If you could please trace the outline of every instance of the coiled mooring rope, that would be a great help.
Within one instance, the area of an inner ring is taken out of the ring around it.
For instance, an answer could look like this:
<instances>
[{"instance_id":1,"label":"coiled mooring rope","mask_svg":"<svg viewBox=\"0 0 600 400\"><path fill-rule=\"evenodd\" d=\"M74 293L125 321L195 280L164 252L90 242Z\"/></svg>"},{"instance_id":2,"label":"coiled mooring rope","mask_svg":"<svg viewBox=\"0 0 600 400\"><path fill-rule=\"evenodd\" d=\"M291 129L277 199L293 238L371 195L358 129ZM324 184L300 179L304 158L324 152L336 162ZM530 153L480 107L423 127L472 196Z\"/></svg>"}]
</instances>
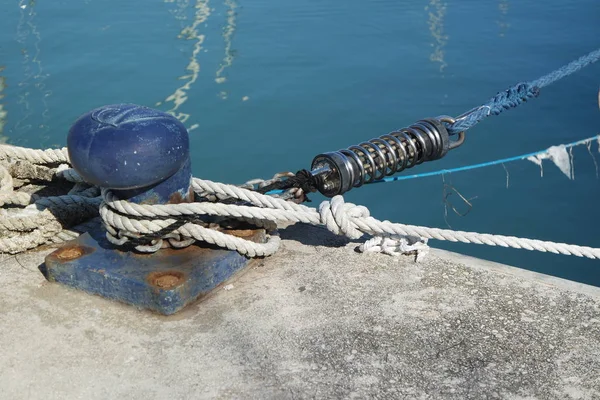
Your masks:
<instances>
[{"instance_id":1,"label":"coiled mooring rope","mask_svg":"<svg viewBox=\"0 0 600 400\"><path fill-rule=\"evenodd\" d=\"M166 246L183 247L199 241L237 251L250 257L271 255L278 250L280 239L273 231L277 224L298 222L326 226L329 231L353 239L360 239L366 234L374 236L358 248L363 252L380 251L387 254L426 253L428 239L433 239L507 247L600 259L600 249L582 246L507 236L448 230L380 221L372 217L366 207L344 202L343 196L335 196L329 201L324 201L317 209L236 186L194 178L191 185L197 194L210 195L217 199L235 199L248 205L228 204L207 201L190 203L155 205L142 205L118 199L107 189L103 189L99 197L97 187L90 186L76 193L40 198L15 213L4 206L0 211L0 252L17 253L47 243L59 242L75 236L79 233L69 228L88 220L99 213L107 230L107 237L117 245L155 234L171 226L176 227L159 238L154 238L150 244L138 246L139 251L155 251ZM200 217L208 215L239 219L267 229L271 234L265 244L256 243L226 234L202 222ZM0 145L0 161L15 163L7 154L32 162L42 162L39 151ZM76 172L63 166L55 168L54 178L61 179L71 178L76 185L81 185ZM11 180L4 172L0 177L3 184ZM183 223L175 224L183 218ZM4 189L3 195L9 191Z\"/></svg>"}]
</instances>

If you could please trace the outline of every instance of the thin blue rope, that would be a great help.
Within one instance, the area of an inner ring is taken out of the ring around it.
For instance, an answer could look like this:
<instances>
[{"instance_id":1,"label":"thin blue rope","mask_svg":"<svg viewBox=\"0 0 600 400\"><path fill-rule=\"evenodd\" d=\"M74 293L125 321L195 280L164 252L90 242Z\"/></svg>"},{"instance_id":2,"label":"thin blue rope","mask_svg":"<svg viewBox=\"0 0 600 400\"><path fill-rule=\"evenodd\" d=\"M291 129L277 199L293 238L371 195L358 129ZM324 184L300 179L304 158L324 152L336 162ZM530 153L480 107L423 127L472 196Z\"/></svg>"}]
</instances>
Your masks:
<instances>
[{"instance_id":1,"label":"thin blue rope","mask_svg":"<svg viewBox=\"0 0 600 400\"><path fill-rule=\"evenodd\" d=\"M374 181L370 184L380 183L384 183L411 179L428 177L460 172L487 167L503 164L511 162L524 160L530 157L534 157L548 153L548 149L534 152L512 157L476 164L449 169L445 169L431 172L409 175L389 177ZM565 148L571 148L580 145L589 143L593 140L598 140L600 144L600 135L598 135L566 144L565 143ZM267 195L280 194L284 192L283 190L274 190L266 193Z\"/></svg>"},{"instance_id":2,"label":"thin blue rope","mask_svg":"<svg viewBox=\"0 0 600 400\"><path fill-rule=\"evenodd\" d=\"M575 72L600 59L600 48L556 70L533 81L519 83L512 87L504 91L497 94L486 103L469 111L458 118L456 122L448 127L449 134L456 134L462 131L466 131L490 115L497 115L505 110L516 107L529 99L539 95L540 89Z\"/></svg>"},{"instance_id":3,"label":"thin blue rope","mask_svg":"<svg viewBox=\"0 0 600 400\"><path fill-rule=\"evenodd\" d=\"M539 151L512 157L466 166L449 169L440 170L432 172L384 178L380 180L373 181L372 183L383 183L403 180L427 177L435 176L459 172L493 166L511 162L518 161L548 153L548 149ZM600 140L600 136L594 136L589 138L565 144L565 148L569 148L588 143L595 139Z\"/></svg>"},{"instance_id":4,"label":"thin blue rope","mask_svg":"<svg viewBox=\"0 0 600 400\"><path fill-rule=\"evenodd\" d=\"M516 107L529 99L539 95L540 89L576 72L600 59L600 48L558 69L533 81L519 83L503 92L499 92L486 103L467 112L457 118L455 123L447 127L448 132L452 135L469 129L490 115L497 115L505 110ZM426 173L385 178L371 183L380 183L440 175L447 173L464 171L521 160L546 153L546 150L536 152L514 157L468 166ZM564 145L568 148L588 142L594 137ZM283 190L274 190L265 194L276 194L283 193Z\"/></svg>"}]
</instances>

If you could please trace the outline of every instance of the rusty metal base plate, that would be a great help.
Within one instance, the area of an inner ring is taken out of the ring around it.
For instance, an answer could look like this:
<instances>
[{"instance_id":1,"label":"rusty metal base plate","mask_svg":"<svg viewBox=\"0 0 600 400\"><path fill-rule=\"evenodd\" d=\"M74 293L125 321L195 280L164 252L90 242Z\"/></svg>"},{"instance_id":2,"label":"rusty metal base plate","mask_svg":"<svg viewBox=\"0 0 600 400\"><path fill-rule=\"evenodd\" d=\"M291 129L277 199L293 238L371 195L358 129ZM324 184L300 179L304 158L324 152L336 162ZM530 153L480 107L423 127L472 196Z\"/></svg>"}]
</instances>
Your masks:
<instances>
[{"instance_id":1,"label":"rusty metal base plate","mask_svg":"<svg viewBox=\"0 0 600 400\"><path fill-rule=\"evenodd\" d=\"M105 232L98 219L98 223L74 240L66 243L60 248L46 257L44 265L40 268L49 281L58 282L88 292L167 315L175 313L224 282L248 264L250 259L235 252L212 247L194 245L181 249L162 249L155 253L145 254L118 250L105 239ZM264 242L266 237L263 229L230 231L229 233L257 242Z\"/></svg>"}]
</instances>

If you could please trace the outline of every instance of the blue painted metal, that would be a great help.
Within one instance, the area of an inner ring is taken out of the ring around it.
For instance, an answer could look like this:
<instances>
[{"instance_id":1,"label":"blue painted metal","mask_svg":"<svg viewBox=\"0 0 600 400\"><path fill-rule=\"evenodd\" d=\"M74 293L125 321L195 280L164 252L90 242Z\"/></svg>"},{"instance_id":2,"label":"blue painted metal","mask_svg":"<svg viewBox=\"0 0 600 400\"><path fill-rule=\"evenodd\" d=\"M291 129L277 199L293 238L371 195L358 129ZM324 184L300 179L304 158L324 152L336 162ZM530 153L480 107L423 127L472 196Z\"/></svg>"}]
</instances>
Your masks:
<instances>
[{"instance_id":1,"label":"blue painted metal","mask_svg":"<svg viewBox=\"0 0 600 400\"><path fill-rule=\"evenodd\" d=\"M105 232L101 225L101 221L97 218L97 224L75 240L68 243L46 257L42 271L49 281L61 283L94 294L167 315L175 313L212 290L248 265L249 259L239 253L216 248L192 246L182 249L163 249L153 254L142 254L114 249L105 237ZM250 231L232 231L229 232L261 243L265 240L264 230L252 230Z\"/></svg>"},{"instance_id":2,"label":"blue painted metal","mask_svg":"<svg viewBox=\"0 0 600 400\"><path fill-rule=\"evenodd\" d=\"M142 187L137 189L117 190L112 190L117 197L133 202L141 204L162 204L169 203L174 204L184 202L190 202L193 198L193 191L191 187L191 165L189 156L180 169L171 176L163 181L147 187Z\"/></svg>"},{"instance_id":3,"label":"blue painted metal","mask_svg":"<svg viewBox=\"0 0 600 400\"><path fill-rule=\"evenodd\" d=\"M117 104L101 107L81 116L70 129L67 142L70 160L75 170L88 182L110 189L120 198L143 204L158 204L188 202L193 200L188 133L184 126L170 114L132 104ZM117 248L108 242L100 218L97 224L75 240L64 244L61 248L46 257L43 272L48 280L61 283L88 292L168 315L176 312L225 281L248 264L250 260L236 252L209 246L194 245L181 249L162 249L154 253L144 254ZM265 242L264 230L229 231L229 233L259 242Z\"/></svg>"},{"instance_id":4,"label":"blue painted metal","mask_svg":"<svg viewBox=\"0 0 600 400\"><path fill-rule=\"evenodd\" d=\"M191 169L189 157L189 138L185 126L172 115L146 107L133 104L115 104L101 107L91 111L78 118L69 131L67 142L70 160L74 168L87 182L106 188L111 188L118 197L139 203L160 204L190 200L190 189Z\"/></svg>"}]
</instances>

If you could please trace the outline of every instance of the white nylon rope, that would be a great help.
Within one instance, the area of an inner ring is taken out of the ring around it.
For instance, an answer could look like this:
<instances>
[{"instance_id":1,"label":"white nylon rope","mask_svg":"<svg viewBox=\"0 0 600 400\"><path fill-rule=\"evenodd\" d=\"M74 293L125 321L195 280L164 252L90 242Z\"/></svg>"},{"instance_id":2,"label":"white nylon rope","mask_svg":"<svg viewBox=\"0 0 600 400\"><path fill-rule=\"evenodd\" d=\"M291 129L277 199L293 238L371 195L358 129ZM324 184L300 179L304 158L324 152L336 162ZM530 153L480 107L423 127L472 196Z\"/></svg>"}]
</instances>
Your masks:
<instances>
[{"instance_id":1,"label":"white nylon rope","mask_svg":"<svg viewBox=\"0 0 600 400\"><path fill-rule=\"evenodd\" d=\"M192 187L196 193L216 199L232 198L246 202L251 205L226 204L215 202L201 202L159 205L142 205L118 199L107 188L98 196L98 188L86 186L77 173L66 165L61 165L53 171L55 175L77 184L69 195L38 199L14 194L12 178L2 164L19 160L37 164L68 163L67 150L36 150L0 145L0 204L30 204L19 213L12 215L0 208L0 252L22 251L46 242L56 241L62 226L56 222L75 212L83 215L98 207L110 241L120 246L130 240L153 235L179 222L179 217L188 219L170 232L152 240L150 244L135 246L139 251L152 252L166 246L181 247L200 241L237 251L250 257L271 255L277 251L281 240L273 232L277 223L303 223L326 226L329 231L356 240L367 234L374 236L359 247L362 252L381 252L392 255L417 253L417 260L428 252L427 240L432 239L506 247L600 259L600 249L583 246L507 236L448 230L380 221L372 217L366 207L344 202L343 196L335 196L329 201L325 201L316 209L240 187L196 178L192 178ZM234 218L250 222L269 231L266 243L257 243L221 232L194 219L204 215ZM263 182L255 179L246 185L252 187ZM70 238L78 233L70 231L61 236Z\"/></svg>"}]
</instances>

